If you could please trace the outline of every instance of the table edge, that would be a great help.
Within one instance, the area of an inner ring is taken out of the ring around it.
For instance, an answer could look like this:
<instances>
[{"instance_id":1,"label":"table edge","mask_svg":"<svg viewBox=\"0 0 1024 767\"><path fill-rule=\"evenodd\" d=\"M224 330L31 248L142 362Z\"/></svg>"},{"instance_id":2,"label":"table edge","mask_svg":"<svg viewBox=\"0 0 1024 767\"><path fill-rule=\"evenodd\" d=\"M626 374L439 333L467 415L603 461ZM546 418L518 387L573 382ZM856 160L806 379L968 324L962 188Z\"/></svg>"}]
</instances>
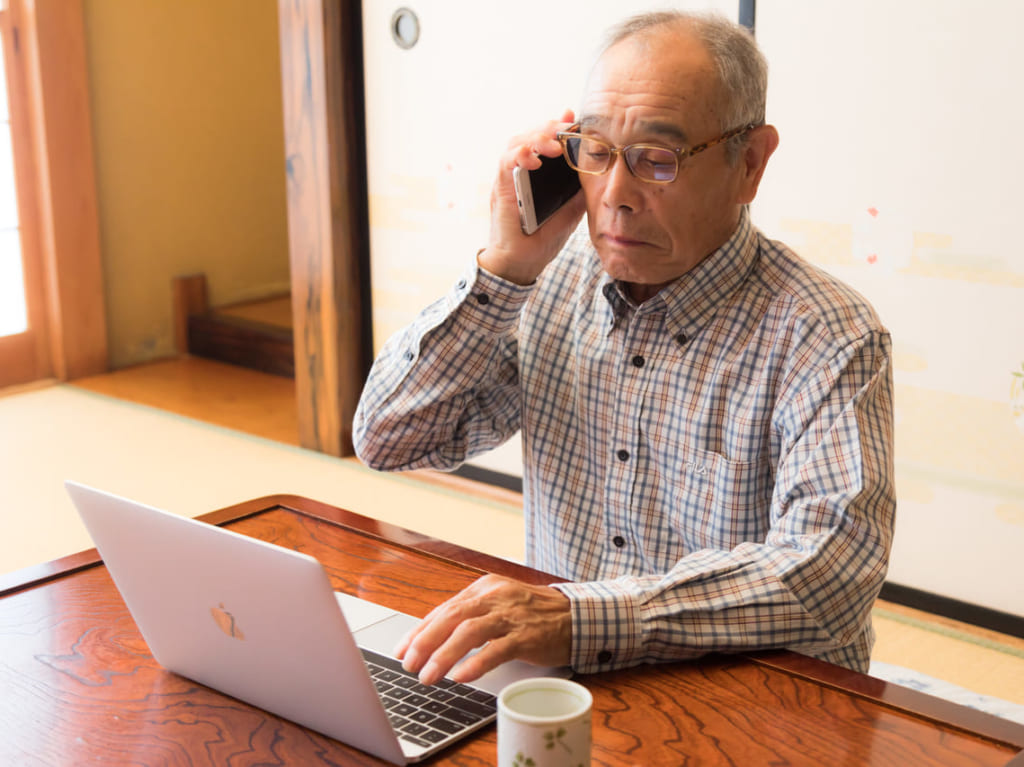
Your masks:
<instances>
[{"instance_id":1,"label":"table edge","mask_svg":"<svg viewBox=\"0 0 1024 767\"><path fill-rule=\"evenodd\" d=\"M272 494L238 503L196 516L197 520L220 526L225 525L277 508L283 508L350 528L392 544L414 549L423 554L484 572L497 572L536 583L552 583L565 581L516 562L473 550L325 503L294 494ZM0 598L19 592L100 564L102 560L95 547L43 563L0 574Z\"/></svg>"},{"instance_id":2,"label":"table edge","mask_svg":"<svg viewBox=\"0 0 1024 767\"><path fill-rule=\"evenodd\" d=\"M742 654L754 663L871 701L896 712L908 714L1005 746L1018 749L1018 753L1008 765L1024 767L1024 725L998 716L839 666L789 650L772 650Z\"/></svg>"}]
</instances>

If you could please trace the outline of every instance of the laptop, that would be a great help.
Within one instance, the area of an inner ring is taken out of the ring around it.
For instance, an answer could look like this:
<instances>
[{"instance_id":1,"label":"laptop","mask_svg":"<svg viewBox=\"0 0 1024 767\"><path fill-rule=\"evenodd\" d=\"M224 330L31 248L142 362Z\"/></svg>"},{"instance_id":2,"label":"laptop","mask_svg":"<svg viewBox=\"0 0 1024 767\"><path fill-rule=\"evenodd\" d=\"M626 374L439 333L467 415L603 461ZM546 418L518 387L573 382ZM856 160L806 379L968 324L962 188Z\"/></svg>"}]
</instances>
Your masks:
<instances>
[{"instance_id":1,"label":"laptop","mask_svg":"<svg viewBox=\"0 0 1024 767\"><path fill-rule=\"evenodd\" d=\"M322 566L313 557L216 526L164 511L70 481L65 486L155 660L166 669L398 765L423 760L496 719L496 695L504 685L523 677L545 675L569 676L568 669L547 669L516 661L502 666L468 686L446 679L430 688L420 684L389 653L418 619L383 606L334 591Z\"/></svg>"}]
</instances>

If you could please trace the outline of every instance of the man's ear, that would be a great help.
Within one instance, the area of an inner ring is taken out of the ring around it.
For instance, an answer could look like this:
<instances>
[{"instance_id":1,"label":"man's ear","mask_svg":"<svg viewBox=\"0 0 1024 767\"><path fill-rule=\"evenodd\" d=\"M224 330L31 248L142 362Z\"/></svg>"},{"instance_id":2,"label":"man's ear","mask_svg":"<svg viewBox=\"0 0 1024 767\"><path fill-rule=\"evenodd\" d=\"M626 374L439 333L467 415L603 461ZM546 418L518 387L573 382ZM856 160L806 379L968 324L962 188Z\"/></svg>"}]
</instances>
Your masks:
<instances>
[{"instance_id":1,"label":"man's ear","mask_svg":"<svg viewBox=\"0 0 1024 767\"><path fill-rule=\"evenodd\" d=\"M751 130L738 162L741 166L742 174L738 204L750 204L755 197L768 160L778 146L779 138L777 130L771 125L763 125Z\"/></svg>"}]
</instances>

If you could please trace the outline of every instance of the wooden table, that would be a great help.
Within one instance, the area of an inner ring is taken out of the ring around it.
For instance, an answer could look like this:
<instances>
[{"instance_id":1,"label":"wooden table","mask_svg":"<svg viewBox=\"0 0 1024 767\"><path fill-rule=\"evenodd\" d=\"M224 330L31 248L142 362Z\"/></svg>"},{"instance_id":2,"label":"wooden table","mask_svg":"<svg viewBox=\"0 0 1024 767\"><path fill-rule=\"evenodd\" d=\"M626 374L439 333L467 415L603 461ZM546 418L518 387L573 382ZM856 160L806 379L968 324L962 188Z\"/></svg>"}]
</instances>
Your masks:
<instances>
[{"instance_id":1,"label":"wooden table","mask_svg":"<svg viewBox=\"0 0 1024 767\"><path fill-rule=\"evenodd\" d=\"M146 765L381 765L381 761L163 670L155 663L94 550L0 578L0 764L22 767L95 763ZM1023 726L789 652L775 651L653 666L580 677L594 695L594 765L913 765L1024 765ZM303 498L274 495L203 516L204 520L311 554L324 563L336 589L420 615L488 570L543 584L554 580L542 573ZM497 754L493 727L434 758L434 764L491 765Z\"/></svg>"}]
</instances>

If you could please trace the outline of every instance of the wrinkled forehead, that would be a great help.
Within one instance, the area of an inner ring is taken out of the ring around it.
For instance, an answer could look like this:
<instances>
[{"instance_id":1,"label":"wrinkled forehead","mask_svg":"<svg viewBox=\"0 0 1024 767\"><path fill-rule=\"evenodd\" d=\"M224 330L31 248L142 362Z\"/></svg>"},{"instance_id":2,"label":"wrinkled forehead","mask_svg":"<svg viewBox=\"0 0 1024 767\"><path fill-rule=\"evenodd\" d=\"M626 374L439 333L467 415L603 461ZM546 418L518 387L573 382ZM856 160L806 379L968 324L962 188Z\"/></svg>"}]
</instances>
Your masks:
<instances>
[{"instance_id":1,"label":"wrinkled forehead","mask_svg":"<svg viewBox=\"0 0 1024 767\"><path fill-rule=\"evenodd\" d=\"M717 73L710 55L701 43L685 32L636 35L614 44L599 57L589 75L579 115L582 124L599 130L616 126L626 131L650 130L665 138L685 141L718 126L720 98Z\"/></svg>"}]
</instances>

